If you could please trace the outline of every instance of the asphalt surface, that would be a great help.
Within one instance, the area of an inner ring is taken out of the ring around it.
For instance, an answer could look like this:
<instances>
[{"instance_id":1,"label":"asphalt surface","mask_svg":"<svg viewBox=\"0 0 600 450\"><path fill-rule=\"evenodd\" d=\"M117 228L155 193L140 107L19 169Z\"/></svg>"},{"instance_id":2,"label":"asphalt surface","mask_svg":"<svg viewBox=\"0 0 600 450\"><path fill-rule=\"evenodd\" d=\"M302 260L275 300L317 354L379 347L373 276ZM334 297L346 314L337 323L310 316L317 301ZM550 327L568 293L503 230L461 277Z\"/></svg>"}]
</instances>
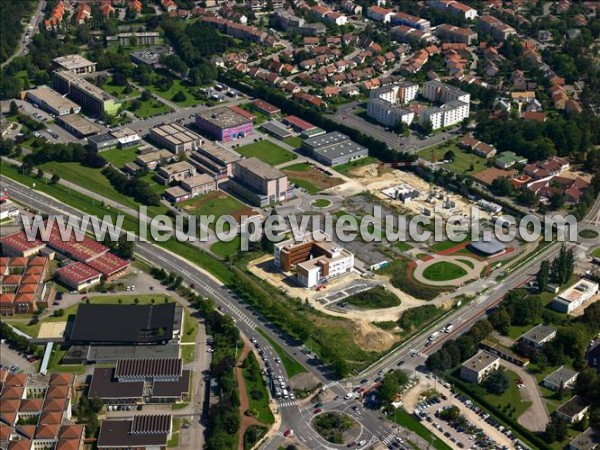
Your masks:
<instances>
[{"instance_id":1,"label":"asphalt surface","mask_svg":"<svg viewBox=\"0 0 600 450\"><path fill-rule=\"evenodd\" d=\"M387 443L398 433L425 448L428 444L404 430L396 430L375 411L364 407L353 399L344 400L344 396L354 388L360 385L360 379L369 379L368 385L374 383L372 378L387 370L399 367L411 375L423 370L427 354L437 350L446 340L455 338L469 329L471 325L497 304L510 289L523 284L536 273L540 262L553 257L560 250L560 245L552 244L501 281L496 282L484 293L467 306L452 313L432 329L426 330L357 376L340 382L334 381L329 377L325 367L312 364L299 345L289 342L270 328L268 323L255 312L250 310L221 283L196 266L165 250L150 243L138 242L136 252L139 256L182 276L187 284L193 284L200 294L213 298L222 312L231 316L242 333L257 340L266 353L276 376L281 375L288 385L289 380L283 366L274 363L275 352L267 341L255 329L259 325L266 333L319 379L337 398L322 407L323 411L336 410L345 411L361 424L361 434L357 440L367 440L367 445L380 441ZM296 436L310 448L341 448L323 440L311 427L310 421L315 411L311 404L285 400L278 402L282 420L281 431L292 428ZM20 202L49 213L81 216L80 212L49 197L4 177L1 185L8 188L11 196ZM432 345L426 345L431 332L444 327L450 323L454 325L453 332L441 335ZM280 431L263 448L277 448L285 443L285 439ZM599 198L587 218L595 217L600 209Z\"/></svg>"},{"instance_id":2,"label":"asphalt surface","mask_svg":"<svg viewBox=\"0 0 600 450\"><path fill-rule=\"evenodd\" d=\"M39 25L43 19L43 15L42 11L46 8L46 0L40 0L35 12L30 20L25 27L18 47L14 54L3 63L0 67L3 67L8 64L16 57L25 54L25 50L31 39L39 30ZM30 27L31 31L29 36L26 35Z\"/></svg>"}]
</instances>

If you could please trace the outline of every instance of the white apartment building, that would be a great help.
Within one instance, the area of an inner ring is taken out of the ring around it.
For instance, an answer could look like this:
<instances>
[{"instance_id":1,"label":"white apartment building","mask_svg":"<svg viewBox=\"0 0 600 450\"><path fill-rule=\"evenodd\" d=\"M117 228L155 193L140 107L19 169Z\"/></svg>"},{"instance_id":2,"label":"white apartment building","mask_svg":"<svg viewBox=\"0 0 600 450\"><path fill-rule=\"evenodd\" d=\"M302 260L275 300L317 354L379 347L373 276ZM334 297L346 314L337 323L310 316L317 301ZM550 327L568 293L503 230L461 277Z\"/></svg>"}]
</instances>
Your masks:
<instances>
[{"instance_id":1,"label":"white apartment building","mask_svg":"<svg viewBox=\"0 0 600 450\"><path fill-rule=\"evenodd\" d=\"M460 123L469 116L470 105L460 100L455 100L438 107L431 107L421 112L419 119L421 125L425 124L427 121L431 122L433 131L435 130Z\"/></svg>"},{"instance_id":2,"label":"white apartment building","mask_svg":"<svg viewBox=\"0 0 600 450\"><path fill-rule=\"evenodd\" d=\"M586 303L598 292L599 286L597 283L584 279L583 278L554 298L551 305L555 310L569 314Z\"/></svg>"},{"instance_id":3,"label":"white apartment building","mask_svg":"<svg viewBox=\"0 0 600 450\"><path fill-rule=\"evenodd\" d=\"M378 98L394 104L405 104L417 98L419 88L417 84L411 82L405 81L403 82L388 86L373 90L370 93L370 98Z\"/></svg>"},{"instance_id":4,"label":"white apartment building","mask_svg":"<svg viewBox=\"0 0 600 450\"><path fill-rule=\"evenodd\" d=\"M490 373L500 367L500 358L486 351L479 351L477 354L462 364L460 375L463 380L474 383L479 383L485 379Z\"/></svg>"},{"instance_id":5,"label":"white apartment building","mask_svg":"<svg viewBox=\"0 0 600 450\"><path fill-rule=\"evenodd\" d=\"M453 0L428 0L427 2L428 6L438 10L447 12L452 15L461 17L468 20L472 20L476 18L478 14L477 10L469 6L457 1Z\"/></svg>"},{"instance_id":6,"label":"white apartment building","mask_svg":"<svg viewBox=\"0 0 600 450\"><path fill-rule=\"evenodd\" d=\"M410 125L413 121L415 116L414 112L407 110L396 104L388 102L382 99L376 98L371 98L367 104L367 115L385 126L395 126L400 120L408 125Z\"/></svg>"},{"instance_id":7,"label":"white apartment building","mask_svg":"<svg viewBox=\"0 0 600 450\"><path fill-rule=\"evenodd\" d=\"M422 95L427 99L433 102L440 103L447 103L453 101L459 100L468 104L470 101L470 94L454 86L443 83L437 80L432 80L424 83Z\"/></svg>"},{"instance_id":8,"label":"white apartment building","mask_svg":"<svg viewBox=\"0 0 600 450\"><path fill-rule=\"evenodd\" d=\"M379 22L388 23L391 21L391 17L394 16L395 12L391 10L386 9L376 5L372 5L367 10L367 17Z\"/></svg>"}]
</instances>

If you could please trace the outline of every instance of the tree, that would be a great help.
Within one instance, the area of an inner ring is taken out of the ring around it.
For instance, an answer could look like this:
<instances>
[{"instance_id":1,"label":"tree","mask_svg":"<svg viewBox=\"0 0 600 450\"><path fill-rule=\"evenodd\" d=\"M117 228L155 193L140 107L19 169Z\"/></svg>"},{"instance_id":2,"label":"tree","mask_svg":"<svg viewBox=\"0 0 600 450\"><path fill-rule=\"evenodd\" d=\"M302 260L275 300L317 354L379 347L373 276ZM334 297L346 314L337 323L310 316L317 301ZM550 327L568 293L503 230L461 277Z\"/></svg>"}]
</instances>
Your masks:
<instances>
[{"instance_id":1,"label":"tree","mask_svg":"<svg viewBox=\"0 0 600 450\"><path fill-rule=\"evenodd\" d=\"M513 186L510 181L507 177L501 177L493 180L490 187L491 192L499 196L507 196L512 194L513 190Z\"/></svg>"},{"instance_id":2,"label":"tree","mask_svg":"<svg viewBox=\"0 0 600 450\"><path fill-rule=\"evenodd\" d=\"M561 442L566 438L568 433L566 421L559 416L555 413L553 413L550 421L547 425L544 434L544 438L547 442L551 443L556 441Z\"/></svg>"},{"instance_id":3,"label":"tree","mask_svg":"<svg viewBox=\"0 0 600 450\"><path fill-rule=\"evenodd\" d=\"M186 101L187 97L186 96L182 91L177 91L179 92L175 93L172 99L175 102L182 102Z\"/></svg>"},{"instance_id":4,"label":"tree","mask_svg":"<svg viewBox=\"0 0 600 450\"><path fill-rule=\"evenodd\" d=\"M508 389L510 380L506 372L502 367L491 372L484 381L484 385L486 389L489 393L499 395L503 393Z\"/></svg>"},{"instance_id":5,"label":"tree","mask_svg":"<svg viewBox=\"0 0 600 450\"><path fill-rule=\"evenodd\" d=\"M529 189L525 187L523 187L519 192L518 196L517 197L517 201L522 204L529 207L535 206L538 202L538 200L534 192Z\"/></svg>"},{"instance_id":6,"label":"tree","mask_svg":"<svg viewBox=\"0 0 600 450\"><path fill-rule=\"evenodd\" d=\"M408 381L408 377L403 371L399 370L394 370L396 371L389 372L385 374L378 389L380 399L385 402L392 402L401 389Z\"/></svg>"},{"instance_id":7,"label":"tree","mask_svg":"<svg viewBox=\"0 0 600 450\"><path fill-rule=\"evenodd\" d=\"M59 184L60 178L56 173L54 174L53 174L50 180L50 183L53 185Z\"/></svg>"},{"instance_id":8,"label":"tree","mask_svg":"<svg viewBox=\"0 0 600 450\"><path fill-rule=\"evenodd\" d=\"M546 291L548 285L550 274L550 265L549 261L545 260L540 264L540 269L536 275L536 279L538 287L538 292L542 292Z\"/></svg>"},{"instance_id":9,"label":"tree","mask_svg":"<svg viewBox=\"0 0 600 450\"><path fill-rule=\"evenodd\" d=\"M451 150L448 150L444 155L443 160L445 161L449 161L453 162L454 161L456 157L455 153Z\"/></svg>"},{"instance_id":10,"label":"tree","mask_svg":"<svg viewBox=\"0 0 600 450\"><path fill-rule=\"evenodd\" d=\"M152 95L149 91L145 90L141 92L141 97L140 97L143 102L147 102L151 100L152 99Z\"/></svg>"},{"instance_id":11,"label":"tree","mask_svg":"<svg viewBox=\"0 0 600 450\"><path fill-rule=\"evenodd\" d=\"M555 211L559 209L564 205L565 201L565 196L561 194L556 193L551 196L549 204L549 209L553 211Z\"/></svg>"},{"instance_id":12,"label":"tree","mask_svg":"<svg viewBox=\"0 0 600 450\"><path fill-rule=\"evenodd\" d=\"M18 113L18 107L15 101L13 100L10 102L9 113L12 116L16 116Z\"/></svg>"},{"instance_id":13,"label":"tree","mask_svg":"<svg viewBox=\"0 0 600 450\"><path fill-rule=\"evenodd\" d=\"M121 258L126 259L132 259L134 255L134 242L127 239L127 235L128 234L124 233L119 236L118 243L117 253Z\"/></svg>"},{"instance_id":14,"label":"tree","mask_svg":"<svg viewBox=\"0 0 600 450\"><path fill-rule=\"evenodd\" d=\"M424 124L421 125L421 131L424 136L430 136L433 131L433 126L431 122L432 121L427 120Z\"/></svg>"},{"instance_id":15,"label":"tree","mask_svg":"<svg viewBox=\"0 0 600 450\"><path fill-rule=\"evenodd\" d=\"M511 323L511 317L505 308L500 307L489 316L489 320L495 330L504 335L508 335Z\"/></svg>"}]
</instances>

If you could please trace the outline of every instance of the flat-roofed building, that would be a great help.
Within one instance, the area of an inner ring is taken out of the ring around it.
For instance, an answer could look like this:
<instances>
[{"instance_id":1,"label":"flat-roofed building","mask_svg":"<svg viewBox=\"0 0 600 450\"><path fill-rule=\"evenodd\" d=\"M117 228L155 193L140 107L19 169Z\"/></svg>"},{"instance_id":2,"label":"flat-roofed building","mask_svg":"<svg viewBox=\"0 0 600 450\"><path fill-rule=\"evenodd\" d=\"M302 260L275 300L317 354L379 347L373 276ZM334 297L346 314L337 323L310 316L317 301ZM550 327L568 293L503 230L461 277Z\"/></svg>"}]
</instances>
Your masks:
<instances>
[{"instance_id":1,"label":"flat-roofed building","mask_svg":"<svg viewBox=\"0 0 600 450\"><path fill-rule=\"evenodd\" d=\"M443 83L437 80L432 80L424 82L423 86L423 91L422 93L425 98L436 103L446 103L459 100L468 104L470 101L470 94L454 86Z\"/></svg>"},{"instance_id":2,"label":"flat-roofed building","mask_svg":"<svg viewBox=\"0 0 600 450\"><path fill-rule=\"evenodd\" d=\"M600 431L590 427L582 433L574 438L567 447L567 450L594 450L600 447Z\"/></svg>"},{"instance_id":3,"label":"flat-roofed building","mask_svg":"<svg viewBox=\"0 0 600 450\"><path fill-rule=\"evenodd\" d=\"M324 240L316 240L313 233L307 233L300 242L294 238L274 244L274 265L284 272L288 272L295 268L297 281L305 287L311 288L332 279L351 272L354 266L354 256L351 252L328 240L328 236L324 235Z\"/></svg>"},{"instance_id":4,"label":"flat-roofed building","mask_svg":"<svg viewBox=\"0 0 600 450\"><path fill-rule=\"evenodd\" d=\"M154 45L158 44L160 41L160 33L152 31L145 31L143 32L127 32L119 33L114 36L107 36L107 42L109 43L115 41L118 45L123 46L130 46L133 40L137 46Z\"/></svg>"},{"instance_id":5,"label":"flat-roofed building","mask_svg":"<svg viewBox=\"0 0 600 450\"><path fill-rule=\"evenodd\" d=\"M486 351L479 351L477 354L462 364L460 375L463 380L475 383L479 383L485 379L490 373L500 367L500 358Z\"/></svg>"},{"instance_id":6,"label":"flat-roofed building","mask_svg":"<svg viewBox=\"0 0 600 450\"><path fill-rule=\"evenodd\" d=\"M54 88L61 93L66 94L72 100L80 105L86 111L95 115L101 115L105 113L109 115L116 115L122 103L116 98L82 77L64 69L63 71L54 72Z\"/></svg>"},{"instance_id":7,"label":"flat-roofed building","mask_svg":"<svg viewBox=\"0 0 600 450\"><path fill-rule=\"evenodd\" d=\"M180 186L174 186L166 189L163 193L163 197L171 203L177 203L191 199L191 193Z\"/></svg>"},{"instance_id":8,"label":"flat-roofed building","mask_svg":"<svg viewBox=\"0 0 600 450\"><path fill-rule=\"evenodd\" d=\"M550 389L558 392L561 388L565 389L569 389L573 387L578 376L578 372L570 368L562 366L560 368L553 372L543 379L542 384L546 387Z\"/></svg>"},{"instance_id":9,"label":"flat-roofed building","mask_svg":"<svg viewBox=\"0 0 600 450\"><path fill-rule=\"evenodd\" d=\"M82 116L78 114L66 114L68 115L56 116L56 123L75 136L81 139L96 135L101 131L101 128L92 122L86 119Z\"/></svg>"},{"instance_id":10,"label":"flat-roofed building","mask_svg":"<svg viewBox=\"0 0 600 450\"><path fill-rule=\"evenodd\" d=\"M370 98L367 103L367 115L385 126L396 126L400 121L409 125L413 122L415 116L414 112L407 109L398 104L391 103L379 98Z\"/></svg>"},{"instance_id":11,"label":"flat-roofed building","mask_svg":"<svg viewBox=\"0 0 600 450\"><path fill-rule=\"evenodd\" d=\"M153 46L155 47L146 48L142 50L130 53L131 60L138 66L145 66L155 68L160 67L160 58L164 55L168 55L172 53L171 49L167 46Z\"/></svg>"},{"instance_id":12,"label":"flat-roofed building","mask_svg":"<svg viewBox=\"0 0 600 450\"><path fill-rule=\"evenodd\" d=\"M241 159L240 155L214 142L205 141L202 146L190 155L190 162L195 165L200 172L206 173L212 176L219 182L233 175L233 164L237 161Z\"/></svg>"},{"instance_id":13,"label":"flat-roofed building","mask_svg":"<svg viewBox=\"0 0 600 450\"><path fill-rule=\"evenodd\" d=\"M181 161L161 167L157 170L156 179L157 181L165 185L175 182L181 181L195 176L197 172L195 167L187 161Z\"/></svg>"},{"instance_id":14,"label":"flat-roofed building","mask_svg":"<svg viewBox=\"0 0 600 450\"><path fill-rule=\"evenodd\" d=\"M196 114L196 124L200 131L212 139L227 142L234 139L241 138L253 133L253 125L252 120L238 113L227 107L221 107L201 112Z\"/></svg>"},{"instance_id":15,"label":"flat-roofed building","mask_svg":"<svg viewBox=\"0 0 600 450\"><path fill-rule=\"evenodd\" d=\"M194 132L176 123L169 124L165 124L155 127L150 130L150 138L160 145L166 148L175 154L188 153L200 147L203 141L201 136Z\"/></svg>"},{"instance_id":16,"label":"flat-roofed building","mask_svg":"<svg viewBox=\"0 0 600 450\"><path fill-rule=\"evenodd\" d=\"M419 118L420 124L423 125L430 121L433 130L451 126L462 122L465 118L469 117L470 104L459 100L455 100L439 106L430 107L420 112Z\"/></svg>"},{"instance_id":17,"label":"flat-roofed building","mask_svg":"<svg viewBox=\"0 0 600 450\"><path fill-rule=\"evenodd\" d=\"M332 132L316 137L304 140L301 147L306 150L312 158L328 166L334 166L363 158L368 156L368 149L354 142L347 136L336 131Z\"/></svg>"},{"instance_id":18,"label":"flat-roofed building","mask_svg":"<svg viewBox=\"0 0 600 450\"><path fill-rule=\"evenodd\" d=\"M293 190L290 186L287 175L280 170L273 167L254 157L237 160L233 165L233 176L228 183L231 190L243 197L255 206L264 206L291 198L293 195Z\"/></svg>"},{"instance_id":19,"label":"flat-roofed building","mask_svg":"<svg viewBox=\"0 0 600 450\"><path fill-rule=\"evenodd\" d=\"M586 279L581 279L554 298L550 306L557 311L569 314L571 313L585 304L598 292L599 284Z\"/></svg>"},{"instance_id":20,"label":"flat-roofed building","mask_svg":"<svg viewBox=\"0 0 600 450\"><path fill-rule=\"evenodd\" d=\"M153 450L158 449L166 449L167 443L170 439L172 434L172 415L135 415L133 419L115 420L105 420L102 422L97 442L97 448L114 450L117 449Z\"/></svg>"},{"instance_id":21,"label":"flat-roofed building","mask_svg":"<svg viewBox=\"0 0 600 450\"><path fill-rule=\"evenodd\" d=\"M79 113L81 109L79 105L66 98L47 86L40 86L38 88L26 91L26 98L48 112L55 115L60 116L68 114Z\"/></svg>"},{"instance_id":22,"label":"flat-roofed building","mask_svg":"<svg viewBox=\"0 0 600 450\"><path fill-rule=\"evenodd\" d=\"M217 189L217 185L216 181L214 177L205 173L202 173L186 179L181 181L180 185L184 189L191 194L192 198L211 192Z\"/></svg>"},{"instance_id":23,"label":"flat-roofed building","mask_svg":"<svg viewBox=\"0 0 600 450\"><path fill-rule=\"evenodd\" d=\"M146 169L150 170L154 170L159 164L168 163L174 159L175 155L168 150L162 149L145 153L141 153L135 158L135 163Z\"/></svg>"},{"instance_id":24,"label":"flat-roofed building","mask_svg":"<svg viewBox=\"0 0 600 450\"><path fill-rule=\"evenodd\" d=\"M529 347L537 350L543 347L543 345L552 340L556 337L557 330L555 328L541 324L539 324L529 330L520 337L519 341Z\"/></svg>"},{"instance_id":25,"label":"flat-roofed building","mask_svg":"<svg viewBox=\"0 0 600 450\"><path fill-rule=\"evenodd\" d=\"M56 70L62 70L67 71L73 74L83 74L92 73L96 71L96 67L97 63L90 61L78 54L73 54L55 58L53 61L53 68Z\"/></svg>"},{"instance_id":26,"label":"flat-roofed building","mask_svg":"<svg viewBox=\"0 0 600 450\"><path fill-rule=\"evenodd\" d=\"M260 128L264 131L277 139L282 140L292 136L292 134L289 129L282 125L281 123L273 121L269 121L262 124Z\"/></svg>"},{"instance_id":27,"label":"flat-roofed building","mask_svg":"<svg viewBox=\"0 0 600 450\"><path fill-rule=\"evenodd\" d=\"M140 145L142 141L138 133L131 129L132 128L124 127L118 130L111 131L112 136L117 139L117 146L122 149Z\"/></svg>"}]
</instances>

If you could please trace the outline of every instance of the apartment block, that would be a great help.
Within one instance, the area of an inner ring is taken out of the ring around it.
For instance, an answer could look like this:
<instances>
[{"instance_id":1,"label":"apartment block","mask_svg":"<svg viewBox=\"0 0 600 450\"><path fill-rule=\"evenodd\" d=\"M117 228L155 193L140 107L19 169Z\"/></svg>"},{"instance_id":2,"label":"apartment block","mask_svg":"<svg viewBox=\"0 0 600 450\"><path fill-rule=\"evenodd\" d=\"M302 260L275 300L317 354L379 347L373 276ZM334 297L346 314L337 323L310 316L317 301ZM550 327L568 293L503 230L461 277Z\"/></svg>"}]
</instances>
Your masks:
<instances>
[{"instance_id":1,"label":"apartment block","mask_svg":"<svg viewBox=\"0 0 600 450\"><path fill-rule=\"evenodd\" d=\"M450 126L455 125L461 122L469 116L469 103L458 100L446 103L441 106L430 107L420 113L419 119L421 126L427 122L431 122L433 130Z\"/></svg>"},{"instance_id":2,"label":"apartment block","mask_svg":"<svg viewBox=\"0 0 600 450\"><path fill-rule=\"evenodd\" d=\"M439 11L447 12L451 15L455 16L460 17L467 20L471 20L475 19L478 15L477 10L469 6L457 1L453 0L427 0L427 5Z\"/></svg>"},{"instance_id":3,"label":"apartment block","mask_svg":"<svg viewBox=\"0 0 600 450\"><path fill-rule=\"evenodd\" d=\"M53 69L59 71L66 71L75 75L92 73L96 71L97 62L92 62L77 54L73 54L55 58L53 61Z\"/></svg>"},{"instance_id":4,"label":"apartment block","mask_svg":"<svg viewBox=\"0 0 600 450\"><path fill-rule=\"evenodd\" d=\"M54 73L54 85L55 89L63 94L67 94L69 98L80 105L83 110L95 115L101 115L105 113L109 115L116 115L121 105L120 101L111 95L87 80L75 74L71 71L58 71Z\"/></svg>"},{"instance_id":5,"label":"apartment block","mask_svg":"<svg viewBox=\"0 0 600 450\"><path fill-rule=\"evenodd\" d=\"M455 87L436 80L432 80L424 83L422 93L425 98L436 103L445 103L458 100L466 103L470 103L470 94Z\"/></svg>"},{"instance_id":6,"label":"apartment block","mask_svg":"<svg viewBox=\"0 0 600 450\"><path fill-rule=\"evenodd\" d=\"M479 351L477 354L462 364L460 375L463 380L474 383L479 383L484 380L487 375L500 367L500 358L497 356L485 351Z\"/></svg>"},{"instance_id":7,"label":"apartment block","mask_svg":"<svg viewBox=\"0 0 600 450\"><path fill-rule=\"evenodd\" d=\"M503 41L507 39L510 35L516 34L516 30L512 27L506 24L493 16L489 15L484 15L479 17L478 27L481 31L485 33L489 33L493 38L499 41Z\"/></svg>"},{"instance_id":8,"label":"apartment block","mask_svg":"<svg viewBox=\"0 0 600 450\"><path fill-rule=\"evenodd\" d=\"M462 43L470 45L477 39L477 33L469 29L463 28L448 24L442 24L435 27L434 34L443 41L447 42L456 43Z\"/></svg>"},{"instance_id":9,"label":"apartment block","mask_svg":"<svg viewBox=\"0 0 600 450\"><path fill-rule=\"evenodd\" d=\"M424 31L430 30L432 24L428 20L418 17L402 12L398 12L391 17L390 21L392 26L404 25L413 28Z\"/></svg>"}]
</instances>

